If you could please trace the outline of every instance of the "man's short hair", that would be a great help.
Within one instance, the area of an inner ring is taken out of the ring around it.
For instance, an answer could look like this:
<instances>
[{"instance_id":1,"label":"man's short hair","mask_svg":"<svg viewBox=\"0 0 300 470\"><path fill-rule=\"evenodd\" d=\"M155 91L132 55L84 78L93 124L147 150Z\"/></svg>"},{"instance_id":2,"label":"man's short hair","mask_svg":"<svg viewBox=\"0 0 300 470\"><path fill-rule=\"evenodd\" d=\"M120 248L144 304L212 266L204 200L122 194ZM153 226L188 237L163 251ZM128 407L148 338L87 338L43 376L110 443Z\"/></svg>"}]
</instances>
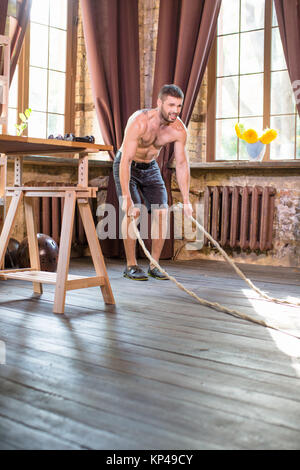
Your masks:
<instances>
[{"instance_id":1,"label":"man's short hair","mask_svg":"<svg viewBox=\"0 0 300 470\"><path fill-rule=\"evenodd\" d=\"M184 99L184 94L180 87L176 86L178 85L171 84L167 84L163 86L159 92L158 97L160 99L163 101L168 97L166 96L170 96L178 98Z\"/></svg>"}]
</instances>

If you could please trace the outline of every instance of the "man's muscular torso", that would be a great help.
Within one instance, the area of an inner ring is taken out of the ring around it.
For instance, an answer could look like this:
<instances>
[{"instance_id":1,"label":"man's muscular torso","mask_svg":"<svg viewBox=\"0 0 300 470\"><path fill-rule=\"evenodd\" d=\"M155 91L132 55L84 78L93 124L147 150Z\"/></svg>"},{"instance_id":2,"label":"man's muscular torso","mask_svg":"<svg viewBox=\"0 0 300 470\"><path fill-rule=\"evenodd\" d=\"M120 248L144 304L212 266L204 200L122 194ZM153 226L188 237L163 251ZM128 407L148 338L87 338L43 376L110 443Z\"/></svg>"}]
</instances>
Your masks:
<instances>
[{"instance_id":1,"label":"man's muscular torso","mask_svg":"<svg viewBox=\"0 0 300 470\"><path fill-rule=\"evenodd\" d=\"M123 143L120 149L122 156L119 169L121 191L123 199L122 208L128 217L137 215L138 208L135 208L131 196L130 189L131 167L132 161L147 163L157 159L161 148L170 143L174 143L174 155L176 167L176 177L182 196L184 207L184 212L189 217L192 213L192 207L189 200L189 194L190 174L188 161L188 157L186 151L187 129L179 117L182 108L183 98L175 96L171 94L166 93L157 99L157 109L142 110L135 112L129 119L125 131Z\"/></svg>"},{"instance_id":2,"label":"man's muscular torso","mask_svg":"<svg viewBox=\"0 0 300 470\"><path fill-rule=\"evenodd\" d=\"M186 137L186 128L182 121L177 117L173 122L166 124L161 124L157 118L157 109L150 109L148 110L140 110L134 113L129 119L125 131L125 143L126 141L126 134L130 127L130 132L136 133L137 144L137 148L135 153L134 160L138 162L149 162L157 158L162 147L169 143L179 141L184 141ZM123 144L119 151L123 151L124 142Z\"/></svg>"}]
</instances>

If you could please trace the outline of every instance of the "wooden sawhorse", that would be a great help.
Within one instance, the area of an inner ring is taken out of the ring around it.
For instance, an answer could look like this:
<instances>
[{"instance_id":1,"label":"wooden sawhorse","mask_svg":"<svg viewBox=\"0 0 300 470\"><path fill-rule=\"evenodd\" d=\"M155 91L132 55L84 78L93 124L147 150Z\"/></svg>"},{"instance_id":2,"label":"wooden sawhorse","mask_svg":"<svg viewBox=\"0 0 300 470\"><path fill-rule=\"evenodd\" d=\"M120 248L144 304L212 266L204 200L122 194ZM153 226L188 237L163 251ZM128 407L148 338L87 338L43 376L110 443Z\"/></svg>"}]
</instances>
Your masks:
<instances>
[{"instance_id":1,"label":"wooden sawhorse","mask_svg":"<svg viewBox=\"0 0 300 470\"><path fill-rule=\"evenodd\" d=\"M97 286L101 287L103 298L106 305L115 303L99 241L97 235L91 210L88 199L96 197L97 188L88 187L88 153L103 150L111 149L111 147L92 144L82 144L75 142L59 142L51 140L22 138L7 136L0 136L0 151L2 142L9 138L14 139L15 145L8 146L5 153L14 156L15 162L15 177L14 186L6 188L6 197L12 198L4 223L0 239L0 267L3 262L11 233L13 229L17 211L23 199L24 203L26 223L31 267L26 269L12 269L0 271L0 279L16 279L32 282L34 293L42 294L42 283L55 284L55 292L53 312L60 314L64 313L66 291L70 290ZM79 153L79 160L78 185L67 187L27 187L21 185L22 167L22 156L27 153L27 149L30 154L45 152L52 155L58 156L59 152L65 156L65 152ZM33 202L33 197L63 197L65 201L62 224L57 269L56 273L41 271L40 266L38 243L34 217ZM96 276L90 277L69 274L69 264L75 209L76 202L79 209L96 273ZM32 143L37 145L33 151ZM20 148L18 139L22 139Z\"/></svg>"}]
</instances>

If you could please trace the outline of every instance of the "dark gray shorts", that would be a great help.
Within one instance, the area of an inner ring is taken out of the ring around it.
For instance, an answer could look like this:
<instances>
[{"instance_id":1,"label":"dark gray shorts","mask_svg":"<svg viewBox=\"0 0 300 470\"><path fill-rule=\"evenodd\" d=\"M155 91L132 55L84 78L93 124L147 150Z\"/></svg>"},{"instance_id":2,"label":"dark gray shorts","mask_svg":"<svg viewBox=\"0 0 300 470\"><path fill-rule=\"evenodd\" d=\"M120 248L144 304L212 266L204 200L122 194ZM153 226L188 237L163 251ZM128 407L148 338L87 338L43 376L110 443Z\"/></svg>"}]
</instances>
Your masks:
<instances>
[{"instance_id":1,"label":"dark gray shorts","mask_svg":"<svg viewBox=\"0 0 300 470\"><path fill-rule=\"evenodd\" d=\"M129 187L130 189L131 197L135 205L145 204L149 213L151 212L151 206L153 205L160 206L160 208L168 208L168 198L166 188L157 162L154 160L149 163L144 163L132 162L131 166ZM122 193L119 176L119 167L122 154L119 150L116 154L113 165L113 173L116 187L116 191L119 198L122 196Z\"/></svg>"}]
</instances>

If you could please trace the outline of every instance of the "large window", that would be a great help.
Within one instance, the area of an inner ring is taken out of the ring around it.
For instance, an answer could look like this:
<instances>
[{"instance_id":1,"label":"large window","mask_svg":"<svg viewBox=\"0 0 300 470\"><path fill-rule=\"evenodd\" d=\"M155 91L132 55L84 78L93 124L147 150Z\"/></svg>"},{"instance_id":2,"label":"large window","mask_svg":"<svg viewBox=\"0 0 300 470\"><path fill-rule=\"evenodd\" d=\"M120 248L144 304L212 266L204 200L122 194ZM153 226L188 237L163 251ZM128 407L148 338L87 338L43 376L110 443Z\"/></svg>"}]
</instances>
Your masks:
<instances>
[{"instance_id":1,"label":"large window","mask_svg":"<svg viewBox=\"0 0 300 470\"><path fill-rule=\"evenodd\" d=\"M30 20L21 55L18 68L16 72L10 89L9 112L9 132L15 134L14 124L16 123L19 112L23 112L25 108L32 108L32 113L28 123L28 136L34 137L45 138L50 134L63 134L72 130L71 102L74 98L74 77L70 77L74 66L72 62L76 40L74 36L74 20L76 1L72 0L43 0L43 9L40 0L33 0L31 9Z\"/></svg>"},{"instance_id":2,"label":"large window","mask_svg":"<svg viewBox=\"0 0 300 470\"><path fill-rule=\"evenodd\" d=\"M234 127L237 122L243 123L246 128L253 128L259 133L267 127L277 128L279 134L278 138L267 148L266 159L293 159L300 158L299 140L297 146L297 136L300 132L300 125L295 102L285 60L274 6L272 0L224 0L222 5L218 22L217 37L209 67L209 100L208 125L208 160L245 160L249 158L245 147L245 143L236 137Z\"/></svg>"}]
</instances>

